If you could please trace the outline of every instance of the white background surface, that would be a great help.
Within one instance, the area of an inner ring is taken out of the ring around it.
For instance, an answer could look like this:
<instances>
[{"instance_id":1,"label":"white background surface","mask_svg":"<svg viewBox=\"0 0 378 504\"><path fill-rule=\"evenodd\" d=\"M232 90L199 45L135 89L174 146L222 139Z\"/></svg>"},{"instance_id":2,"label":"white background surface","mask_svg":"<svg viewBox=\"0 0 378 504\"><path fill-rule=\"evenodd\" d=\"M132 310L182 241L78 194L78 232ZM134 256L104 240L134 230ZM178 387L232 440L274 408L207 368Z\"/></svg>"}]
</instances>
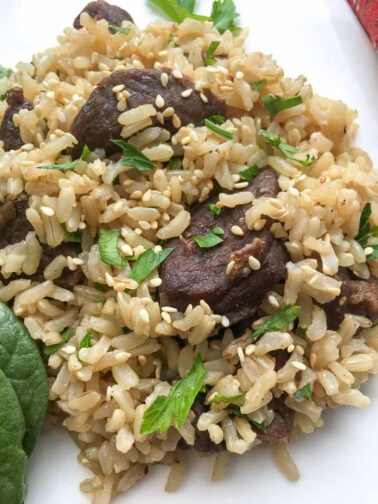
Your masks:
<instances>
[{"instance_id":1,"label":"white background surface","mask_svg":"<svg viewBox=\"0 0 378 504\"><path fill-rule=\"evenodd\" d=\"M325 414L326 427L292 444L292 452L302 474L301 480L296 484L289 483L278 473L272 461L269 448L259 448L239 458L235 457L225 480L215 484L210 483L211 464L207 459L192 458L187 477L180 491L175 494L164 494L164 487L167 469L158 465L145 480L127 494L117 499L116 504L126 503L203 504L211 501L220 504L295 504L299 502L329 504L372 504L378 502L377 468L378 454L378 379L373 378L364 389L372 399L372 405L367 412L346 408ZM242 23L250 28L249 49L272 53L289 76L306 75L317 93L343 100L359 111L360 131L357 143L368 151L378 166L378 60L367 37L344 0L236 0ZM0 0L0 63L10 67L20 60L28 61L32 54L54 44L56 37L66 25L70 25L84 3L78 0ZM90 501L78 491L79 480L88 476L76 461L76 449L68 435L57 429L43 435L31 460L28 476L28 492L25 504L84 504ZM136 23L141 26L154 18L154 14L147 6L144 0L118 0L118 4L129 10ZM199 0L201 12L210 13L211 0Z\"/></svg>"}]
</instances>

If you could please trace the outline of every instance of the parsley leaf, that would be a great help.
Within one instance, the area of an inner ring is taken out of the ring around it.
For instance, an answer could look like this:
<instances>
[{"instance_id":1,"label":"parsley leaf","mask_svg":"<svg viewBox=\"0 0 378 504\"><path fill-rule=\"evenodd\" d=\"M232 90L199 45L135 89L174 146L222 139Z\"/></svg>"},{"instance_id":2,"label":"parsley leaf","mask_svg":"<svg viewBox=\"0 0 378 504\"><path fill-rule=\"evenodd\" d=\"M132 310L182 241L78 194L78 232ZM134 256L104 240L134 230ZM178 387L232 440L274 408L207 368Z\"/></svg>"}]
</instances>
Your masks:
<instances>
[{"instance_id":1,"label":"parsley leaf","mask_svg":"<svg viewBox=\"0 0 378 504\"><path fill-rule=\"evenodd\" d=\"M167 431L172 424L179 430L182 428L196 397L202 388L206 375L206 371L201 358L200 354L197 354L193 367L187 376L172 386L168 396L159 396L145 412L140 430L141 434L150 434L157 431L163 433Z\"/></svg>"},{"instance_id":2,"label":"parsley leaf","mask_svg":"<svg viewBox=\"0 0 378 504\"><path fill-rule=\"evenodd\" d=\"M8 68L6 68L1 65L0 66L0 79L7 78L8 78L13 74L13 70Z\"/></svg>"},{"instance_id":3,"label":"parsley leaf","mask_svg":"<svg viewBox=\"0 0 378 504\"><path fill-rule=\"evenodd\" d=\"M54 354L60 350L71 338L73 334L74 330L71 328L67 328L61 335L61 342L57 344L45 346L42 350L42 353L46 356L50 356Z\"/></svg>"},{"instance_id":4,"label":"parsley leaf","mask_svg":"<svg viewBox=\"0 0 378 504\"><path fill-rule=\"evenodd\" d=\"M365 248L368 244L368 238L378 236L378 227L372 225L368 222L372 212L371 207L371 203L369 202L365 204L361 213L358 233L354 239L359 242L361 246ZM377 251L378 245L369 245L373 250L372 254L369 254L366 258L368 261L378 258L378 252Z\"/></svg>"},{"instance_id":5,"label":"parsley leaf","mask_svg":"<svg viewBox=\"0 0 378 504\"><path fill-rule=\"evenodd\" d=\"M211 18L213 22L214 27L217 28L220 33L224 33L226 30L230 30L233 34L237 35L240 31L239 27L235 25L235 21L240 15L237 13L235 4L233 0L214 0L211 13Z\"/></svg>"},{"instance_id":6,"label":"parsley leaf","mask_svg":"<svg viewBox=\"0 0 378 504\"><path fill-rule=\"evenodd\" d=\"M218 208L216 204L212 203L211 202L208 206L210 213L212 216L212 217L216 218L220 216L221 212L221 208Z\"/></svg>"},{"instance_id":7,"label":"parsley leaf","mask_svg":"<svg viewBox=\"0 0 378 504\"><path fill-rule=\"evenodd\" d=\"M262 171L262 170L255 165L252 166L247 168L239 172L239 174L241 177L249 182Z\"/></svg>"},{"instance_id":8,"label":"parsley leaf","mask_svg":"<svg viewBox=\"0 0 378 504\"><path fill-rule=\"evenodd\" d=\"M206 118L208 119L204 119L204 125L217 134L227 139L232 139L233 137L233 133L229 131L222 128L210 119Z\"/></svg>"},{"instance_id":9,"label":"parsley leaf","mask_svg":"<svg viewBox=\"0 0 378 504\"><path fill-rule=\"evenodd\" d=\"M366 256L366 260L369 261L378 259L378 245L376 244L374 245L368 245L370 246L368 247L372 249L372 252L368 255Z\"/></svg>"},{"instance_id":10,"label":"parsley leaf","mask_svg":"<svg viewBox=\"0 0 378 504\"><path fill-rule=\"evenodd\" d=\"M284 143L281 139L279 135L269 132L265 130L261 129L259 134L263 137L268 140L270 144L276 148L288 159L296 162L300 164L305 167L311 166L314 161L314 159L311 155L307 154L305 159L299 159L293 156L293 154L299 153L299 149L291 145Z\"/></svg>"},{"instance_id":11,"label":"parsley leaf","mask_svg":"<svg viewBox=\"0 0 378 504\"><path fill-rule=\"evenodd\" d=\"M121 255L118 248L119 238L120 240L121 231L119 227L114 229L99 229L99 237L98 244L101 261L107 264L121 268L125 266L127 262L126 258Z\"/></svg>"},{"instance_id":12,"label":"parsley leaf","mask_svg":"<svg viewBox=\"0 0 378 504\"><path fill-rule=\"evenodd\" d=\"M298 317L301 309L299 306L291 306L289 305L272 315L266 318L266 319L251 335L253 341L255 342L267 332L274 331L280 331L284 329L292 322Z\"/></svg>"},{"instance_id":13,"label":"parsley leaf","mask_svg":"<svg viewBox=\"0 0 378 504\"><path fill-rule=\"evenodd\" d=\"M110 24L109 23L109 27L113 29L115 31L121 33L125 35L129 34L130 30L130 28L128 28L116 25Z\"/></svg>"},{"instance_id":14,"label":"parsley leaf","mask_svg":"<svg viewBox=\"0 0 378 504\"><path fill-rule=\"evenodd\" d=\"M82 153L79 158L79 159L66 163L52 165L42 166L37 167L41 169L53 170L57 170L64 171L71 170L75 169L78 164L82 161L86 161L89 156L91 152L88 146L84 145Z\"/></svg>"},{"instance_id":15,"label":"parsley leaf","mask_svg":"<svg viewBox=\"0 0 378 504\"><path fill-rule=\"evenodd\" d=\"M223 229L219 227L214 227L207 235L199 236L194 236L193 239L197 244L200 248L211 248L223 242L223 239L218 235L222 235L224 234L224 230Z\"/></svg>"},{"instance_id":16,"label":"parsley leaf","mask_svg":"<svg viewBox=\"0 0 378 504\"><path fill-rule=\"evenodd\" d=\"M225 116L221 114L216 114L214 115L209 117L208 119L214 123L218 125L219 125L223 124L226 120Z\"/></svg>"},{"instance_id":17,"label":"parsley leaf","mask_svg":"<svg viewBox=\"0 0 378 504\"><path fill-rule=\"evenodd\" d=\"M215 60L214 55L216 51L220 44L220 41L212 41L210 45L205 56L204 57L204 62L205 66L210 66L215 64L216 62L216 58Z\"/></svg>"},{"instance_id":18,"label":"parsley leaf","mask_svg":"<svg viewBox=\"0 0 378 504\"><path fill-rule=\"evenodd\" d=\"M6 94L2 94L1 96L0 94L0 101L5 101L6 98Z\"/></svg>"},{"instance_id":19,"label":"parsley leaf","mask_svg":"<svg viewBox=\"0 0 378 504\"><path fill-rule=\"evenodd\" d=\"M195 2L188 0L149 0L151 4L158 8L162 11L170 18L177 23L181 23L187 18L191 18L199 20L209 20L209 17L195 14L193 12Z\"/></svg>"},{"instance_id":20,"label":"parsley leaf","mask_svg":"<svg viewBox=\"0 0 378 504\"><path fill-rule=\"evenodd\" d=\"M93 335L92 334L91 332L87 332L80 342L79 347L79 351L82 349L86 348L90 348L92 345L91 339Z\"/></svg>"},{"instance_id":21,"label":"parsley leaf","mask_svg":"<svg viewBox=\"0 0 378 504\"><path fill-rule=\"evenodd\" d=\"M258 92L259 92L266 86L268 82L267 79L263 79L250 83L250 87L254 90Z\"/></svg>"},{"instance_id":22,"label":"parsley leaf","mask_svg":"<svg viewBox=\"0 0 378 504\"><path fill-rule=\"evenodd\" d=\"M168 170L176 170L180 169L181 162L181 158L179 156L175 156L170 159L170 160L167 167Z\"/></svg>"},{"instance_id":23,"label":"parsley leaf","mask_svg":"<svg viewBox=\"0 0 378 504\"><path fill-rule=\"evenodd\" d=\"M173 252L174 248L166 248L161 251L157 253L152 249L148 249L139 256L132 271L128 277L140 283L143 280L155 269Z\"/></svg>"},{"instance_id":24,"label":"parsley leaf","mask_svg":"<svg viewBox=\"0 0 378 504\"><path fill-rule=\"evenodd\" d=\"M245 393L241 393L233 396L225 396L218 394L217 393L212 402L216 404L230 404L238 406L242 406L244 404L245 398Z\"/></svg>"},{"instance_id":25,"label":"parsley leaf","mask_svg":"<svg viewBox=\"0 0 378 504\"><path fill-rule=\"evenodd\" d=\"M235 416L246 419L249 422L256 428L261 431L265 433L267 432L267 428L264 423L265 422L261 422L261 423L251 419L249 415L243 414L241 413L240 408L232 406L228 408L229 412Z\"/></svg>"},{"instance_id":26,"label":"parsley leaf","mask_svg":"<svg viewBox=\"0 0 378 504\"><path fill-rule=\"evenodd\" d=\"M312 396L312 391L311 386L312 385L308 384L303 387L299 389L295 392L294 397L297 399L303 399L311 400Z\"/></svg>"},{"instance_id":27,"label":"parsley leaf","mask_svg":"<svg viewBox=\"0 0 378 504\"><path fill-rule=\"evenodd\" d=\"M280 112L283 110L294 107L304 102L300 95L284 98L274 94L269 94L262 97L261 100L269 114L271 120Z\"/></svg>"},{"instance_id":28,"label":"parsley leaf","mask_svg":"<svg viewBox=\"0 0 378 504\"><path fill-rule=\"evenodd\" d=\"M132 167L136 169L141 172L149 171L150 169L155 168L155 164L144 154L135 146L122 140L110 140L115 144L123 150L122 158L122 164L126 166Z\"/></svg>"}]
</instances>

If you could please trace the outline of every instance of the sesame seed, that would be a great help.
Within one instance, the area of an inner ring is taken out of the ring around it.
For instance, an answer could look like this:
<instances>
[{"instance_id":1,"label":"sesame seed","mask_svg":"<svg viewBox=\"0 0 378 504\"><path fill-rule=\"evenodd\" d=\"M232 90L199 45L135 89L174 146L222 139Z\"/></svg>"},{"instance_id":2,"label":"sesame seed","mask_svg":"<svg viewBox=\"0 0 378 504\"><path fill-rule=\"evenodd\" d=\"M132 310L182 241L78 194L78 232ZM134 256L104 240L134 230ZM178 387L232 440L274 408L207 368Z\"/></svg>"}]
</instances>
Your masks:
<instances>
[{"instance_id":1,"label":"sesame seed","mask_svg":"<svg viewBox=\"0 0 378 504\"><path fill-rule=\"evenodd\" d=\"M147 358L143 355L139 355L138 358L138 362L142 365L146 364L147 360Z\"/></svg>"},{"instance_id":2,"label":"sesame seed","mask_svg":"<svg viewBox=\"0 0 378 504\"><path fill-rule=\"evenodd\" d=\"M191 88L190 88L186 90L181 93L181 95L183 98L187 98L188 97L193 93L193 89Z\"/></svg>"},{"instance_id":3,"label":"sesame seed","mask_svg":"<svg viewBox=\"0 0 378 504\"><path fill-rule=\"evenodd\" d=\"M191 136L186 136L181 140L181 144L184 145L189 144L191 140L190 137Z\"/></svg>"},{"instance_id":4,"label":"sesame seed","mask_svg":"<svg viewBox=\"0 0 378 504\"><path fill-rule=\"evenodd\" d=\"M304 350L301 346L297 345L295 348L295 349L298 354L303 356L304 354ZM290 329L290 324L289 326L289 331Z\"/></svg>"},{"instance_id":5,"label":"sesame seed","mask_svg":"<svg viewBox=\"0 0 378 504\"><path fill-rule=\"evenodd\" d=\"M150 280L150 285L153 287L159 287L162 283L162 279L158 278L155 278Z\"/></svg>"},{"instance_id":6,"label":"sesame seed","mask_svg":"<svg viewBox=\"0 0 378 504\"><path fill-rule=\"evenodd\" d=\"M55 215L55 211L51 208L46 206L41 206L41 211L45 216L52 217Z\"/></svg>"},{"instance_id":7,"label":"sesame seed","mask_svg":"<svg viewBox=\"0 0 378 504\"><path fill-rule=\"evenodd\" d=\"M162 86L165 88L167 87L169 81L169 77L167 73L163 72L161 75L160 79L161 81Z\"/></svg>"},{"instance_id":8,"label":"sesame seed","mask_svg":"<svg viewBox=\"0 0 378 504\"><path fill-rule=\"evenodd\" d=\"M156 117L158 121L161 125L164 125L164 117L162 113L161 112L157 112Z\"/></svg>"},{"instance_id":9,"label":"sesame seed","mask_svg":"<svg viewBox=\"0 0 378 504\"><path fill-rule=\"evenodd\" d=\"M175 111L173 107L169 107L167 108L163 111L163 115L165 118L170 117L172 117L174 115Z\"/></svg>"},{"instance_id":10,"label":"sesame seed","mask_svg":"<svg viewBox=\"0 0 378 504\"><path fill-rule=\"evenodd\" d=\"M135 233L138 235L142 235L142 229L138 228L135 228Z\"/></svg>"},{"instance_id":11,"label":"sesame seed","mask_svg":"<svg viewBox=\"0 0 378 504\"><path fill-rule=\"evenodd\" d=\"M279 308L280 305L278 301L276 296L272 294L271 294L269 295L268 296L268 300L272 307Z\"/></svg>"},{"instance_id":12,"label":"sesame seed","mask_svg":"<svg viewBox=\"0 0 378 504\"><path fill-rule=\"evenodd\" d=\"M237 351L240 362L244 362L245 360L245 356L242 348L239 346L237 349Z\"/></svg>"},{"instance_id":13,"label":"sesame seed","mask_svg":"<svg viewBox=\"0 0 378 504\"><path fill-rule=\"evenodd\" d=\"M76 347L72 345L68 345L64 347L61 350L67 354L71 355L75 353L76 351Z\"/></svg>"},{"instance_id":14,"label":"sesame seed","mask_svg":"<svg viewBox=\"0 0 378 504\"><path fill-rule=\"evenodd\" d=\"M124 112L126 110L127 106L126 100L127 99L123 98L122 99L118 101L117 106L117 110L121 112Z\"/></svg>"},{"instance_id":15,"label":"sesame seed","mask_svg":"<svg viewBox=\"0 0 378 504\"><path fill-rule=\"evenodd\" d=\"M221 325L226 328L230 326L230 322L228 318L226 316L222 316L221 321Z\"/></svg>"},{"instance_id":16,"label":"sesame seed","mask_svg":"<svg viewBox=\"0 0 378 504\"><path fill-rule=\"evenodd\" d=\"M177 114L174 114L172 118L172 123L175 128L178 129L181 127L181 121L179 117L178 118Z\"/></svg>"},{"instance_id":17,"label":"sesame seed","mask_svg":"<svg viewBox=\"0 0 378 504\"><path fill-rule=\"evenodd\" d=\"M242 181L244 182L239 182L234 185L235 188L238 189L243 189L247 187L248 187L248 182L246 181Z\"/></svg>"},{"instance_id":18,"label":"sesame seed","mask_svg":"<svg viewBox=\"0 0 378 504\"><path fill-rule=\"evenodd\" d=\"M235 265L235 261L233 260L229 262L226 269L226 274L229 275L230 275Z\"/></svg>"},{"instance_id":19,"label":"sesame seed","mask_svg":"<svg viewBox=\"0 0 378 504\"><path fill-rule=\"evenodd\" d=\"M295 348L294 344L292 344L288 346L287 350L290 354L291 353L293 352Z\"/></svg>"},{"instance_id":20,"label":"sesame seed","mask_svg":"<svg viewBox=\"0 0 378 504\"><path fill-rule=\"evenodd\" d=\"M163 306L161 309L162 312L171 313L177 313L177 309L173 307L167 306Z\"/></svg>"},{"instance_id":21,"label":"sesame seed","mask_svg":"<svg viewBox=\"0 0 378 504\"><path fill-rule=\"evenodd\" d=\"M150 228L151 227L149 222L145 221L138 221L138 224L141 228L142 229L146 231L148 231Z\"/></svg>"},{"instance_id":22,"label":"sesame seed","mask_svg":"<svg viewBox=\"0 0 378 504\"><path fill-rule=\"evenodd\" d=\"M251 344L247 346L245 350L245 354L248 356L253 354L256 348L256 346L257 345Z\"/></svg>"},{"instance_id":23,"label":"sesame seed","mask_svg":"<svg viewBox=\"0 0 378 504\"><path fill-rule=\"evenodd\" d=\"M231 232L236 236L240 236L240 237L244 236L245 233L244 232L240 226L235 225L231 227Z\"/></svg>"},{"instance_id":24,"label":"sesame seed","mask_svg":"<svg viewBox=\"0 0 378 504\"><path fill-rule=\"evenodd\" d=\"M72 262L77 265L80 266L84 264L84 261L82 259L76 258L72 258Z\"/></svg>"},{"instance_id":25,"label":"sesame seed","mask_svg":"<svg viewBox=\"0 0 378 504\"><path fill-rule=\"evenodd\" d=\"M200 92L200 96L201 100L205 103L208 103L208 99L205 94L201 93Z\"/></svg>"},{"instance_id":26,"label":"sesame seed","mask_svg":"<svg viewBox=\"0 0 378 504\"><path fill-rule=\"evenodd\" d=\"M163 108L165 106L165 102L163 97L159 94L156 98L155 103L158 108Z\"/></svg>"},{"instance_id":27,"label":"sesame seed","mask_svg":"<svg viewBox=\"0 0 378 504\"><path fill-rule=\"evenodd\" d=\"M144 323L149 324L150 321L149 314L146 309L141 309L139 313L140 318Z\"/></svg>"},{"instance_id":28,"label":"sesame seed","mask_svg":"<svg viewBox=\"0 0 378 504\"><path fill-rule=\"evenodd\" d=\"M131 246L126 243L123 243L120 247L120 248L122 252L125 256L132 256L133 254L133 250Z\"/></svg>"},{"instance_id":29,"label":"sesame seed","mask_svg":"<svg viewBox=\"0 0 378 504\"><path fill-rule=\"evenodd\" d=\"M116 292L122 292L127 288L127 284L123 282L116 282L113 287Z\"/></svg>"},{"instance_id":30,"label":"sesame seed","mask_svg":"<svg viewBox=\"0 0 378 504\"><path fill-rule=\"evenodd\" d=\"M116 93L123 91L123 90L125 87L125 85L124 84L121 84L114 86L112 89L113 92Z\"/></svg>"},{"instance_id":31,"label":"sesame seed","mask_svg":"<svg viewBox=\"0 0 378 504\"><path fill-rule=\"evenodd\" d=\"M367 256L373 253L373 248L371 247L366 247L364 250L365 255Z\"/></svg>"},{"instance_id":32,"label":"sesame seed","mask_svg":"<svg viewBox=\"0 0 378 504\"><path fill-rule=\"evenodd\" d=\"M124 279L124 281L125 284L127 289L134 290L138 288L138 282L132 279L128 278Z\"/></svg>"},{"instance_id":33,"label":"sesame seed","mask_svg":"<svg viewBox=\"0 0 378 504\"><path fill-rule=\"evenodd\" d=\"M235 76L237 80L238 79L243 79L244 77L244 73L241 71L237 71Z\"/></svg>"},{"instance_id":34,"label":"sesame seed","mask_svg":"<svg viewBox=\"0 0 378 504\"><path fill-rule=\"evenodd\" d=\"M173 76L177 79L182 79L183 77L183 75L180 70L174 69L172 73Z\"/></svg>"},{"instance_id":35,"label":"sesame seed","mask_svg":"<svg viewBox=\"0 0 378 504\"><path fill-rule=\"evenodd\" d=\"M249 266L253 271L257 271L261 268L261 264L259 260L253 256L249 256L248 261Z\"/></svg>"},{"instance_id":36,"label":"sesame seed","mask_svg":"<svg viewBox=\"0 0 378 504\"><path fill-rule=\"evenodd\" d=\"M109 287L113 287L115 284L115 282L112 276L107 272L105 274L105 278L106 282Z\"/></svg>"},{"instance_id":37,"label":"sesame seed","mask_svg":"<svg viewBox=\"0 0 378 504\"><path fill-rule=\"evenodd\" d=\"M172 322L172 320L170 314L166 312L162 312L161 314L162 318L167 324L171 324Z\"/></svg>"},{"instance_id":38,"label":"sesame seed","mask_svg":"<svg viewBox=\"0 0 378 504\"><path fill-rule=\"evenodd\" d=\"M259 231L263 229L267 221L265 220L267 219L261 219L257 221L256 221L254 225L254 229L257 231Z\"/></svg>"},{"instance_id":39,"label":"sesame seed","mask_svg":"<svg viewBox=\"0 0 378 504\"><path fill-rule=\"evenodd\" d=\"M306 365L301 362L297 361L293 361L292 363L291 361L291 365L299 370L303 370L302 371L306 370Z\"/></svg>"}]
</instances>

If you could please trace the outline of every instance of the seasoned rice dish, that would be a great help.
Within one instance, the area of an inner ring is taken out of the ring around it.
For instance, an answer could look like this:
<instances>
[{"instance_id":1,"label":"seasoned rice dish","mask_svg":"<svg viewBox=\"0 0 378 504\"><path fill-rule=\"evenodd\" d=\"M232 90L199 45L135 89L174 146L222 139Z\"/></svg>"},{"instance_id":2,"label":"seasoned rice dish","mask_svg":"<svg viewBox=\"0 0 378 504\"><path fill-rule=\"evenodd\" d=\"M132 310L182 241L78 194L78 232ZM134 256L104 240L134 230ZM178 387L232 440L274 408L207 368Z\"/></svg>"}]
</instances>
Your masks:
<instances>
[{"instance_id":1,"label":"seasoned rice dish","mask_svg":"<svg viewBox=\"0 0 378 504\"><path fill-rule=\"evenodd\" d=\"M187 449L214 454L214 480L224 477L230 454L242 454L263 443L272 445L278 466L291 481L299 479L299 472L288 451L288 442L323 426L323 411L341 406L368 407L370 400L359 388L378 368L378 174L367 154L354 145L356 112L342 102L318 96L303 76L289 79L271 56L244 50L248 29L239 27L234 2L215 0L210 17L193 14L194 2L151 0L174 20L157 20L143 29L134 24L131 13L100 0L88 4L58 39L58 45L34 56L30 63L18 63L13 71L0 68L0 396L0 426L7 434L0 437L0 503L19 504L24 500L24 470L43 423L65 426L80 448L79 461L94 474L80 485L96 504L106 504L147 475L150 466L161 462L171 467L166 489L174 492L184 476Z\"/></svg>"}]
</instances>

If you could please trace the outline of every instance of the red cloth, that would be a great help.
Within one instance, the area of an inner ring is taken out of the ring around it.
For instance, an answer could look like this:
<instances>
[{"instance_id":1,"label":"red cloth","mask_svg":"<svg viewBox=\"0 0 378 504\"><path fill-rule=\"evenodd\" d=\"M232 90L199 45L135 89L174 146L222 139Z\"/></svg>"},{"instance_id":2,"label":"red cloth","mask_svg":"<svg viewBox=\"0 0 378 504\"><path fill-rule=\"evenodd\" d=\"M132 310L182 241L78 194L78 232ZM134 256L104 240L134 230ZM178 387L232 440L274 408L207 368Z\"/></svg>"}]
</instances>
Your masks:
<instances>
[{"instance_id":1,"label":"red cloth","mask_svg":"<svg viewBox=\"0 0 378 504\"><path fill-rule=\"evenodd\" d=\"M378 47L378 0L348 0L349 3L361 22L372 41L374 46L377 51Z\"/></svg>"}]
</instances>

